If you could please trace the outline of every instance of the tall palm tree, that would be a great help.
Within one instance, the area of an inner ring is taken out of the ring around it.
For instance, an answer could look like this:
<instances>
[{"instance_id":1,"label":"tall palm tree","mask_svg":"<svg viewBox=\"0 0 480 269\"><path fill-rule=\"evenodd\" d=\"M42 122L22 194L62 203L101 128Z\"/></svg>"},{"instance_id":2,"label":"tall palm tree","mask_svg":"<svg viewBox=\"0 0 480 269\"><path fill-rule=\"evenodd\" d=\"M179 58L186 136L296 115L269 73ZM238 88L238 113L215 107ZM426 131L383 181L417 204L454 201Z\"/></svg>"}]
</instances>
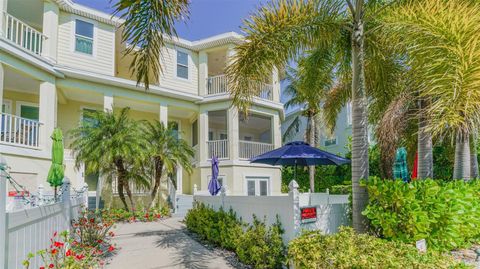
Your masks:
<instances>
[{"instance_id":1,"label":"tall palm tree","mask_svg":"<svg viewBox=\"0 0 480 269\"><path fill-rule=\"evenodd\" d=\"M117 113L110 111L102 112L104 111L86 112L93 121L84 121L76 128L71 131L71 136L73 140L71 147L74 153L76 166L79 167L83 162L87 169L86 173L98 173L112 179L118 179L117 190L120 198L126 210L129 210L124 194L124 190L126 191L130 201L131 209L135 210L135 205L129 184L132 179L143 184L146 180L139 177L138 160L142 159L145 154L144 146L145 141L139 134L139 124L128 117L129 108L124 108Z\"/></svg>"},{"instance_id":2,"label":"tall palm tree","mask_svg":"<svg viewBox=\"0 0 480 269\"><path fill-rule=\"evenodd\" d=\"M280 67L285 65L289 60L300 54L306 49L311 49L334 45L344 48L348 46L348 53L343 54L348 63L342 67L351 68L351 90L353 114L352 157L353 217L353 226L359 232L366 232L367 221L362 212L368 201L368 195L366 189L360 185L360 179L367 179L369 175L368 159L367 108L367 100L365 92L365 21L367 11L373 21L378 4L386 1L344 0L280 0L263 6L245 22L243 29L246 34L246 42L237 46L236 53L226 71L234 104L247 113L253 98L261 91L256 85L259 81L263 81L269 77L274 66Z\"/></svg>"},{"instance_id":3,"label":"tall palm tree","mask_svg":"<svg viewBox=\"0 0 480 269\"><path fill-rule=\"evenodd\" d=\"M325 97L326 93L330 90L334 83L333 73L336 63L331 50L321 48L310 52L306 56L299 59L297 68L288 68L286 80L290 83L285 89L284 93L291 98L284 104L286 110L287 108L300 106L302 110L302 116L307 117L306 140L312 146L316 146L316 138L319 134L317 132L316 121L321 111L321 104ZM314 184L315 174L315 166L309 166L309 172L310 192L315 192ZM287 127L286 136L291 135L299 121L299 115L292 122L291 126Z\"/></svg>"},{"instance_id":4,"label":"tall palm tree","mask_svg":"<svg viewBox=\"0 0 480 269\"><path fill-rule=\"evenodd\" d=\"M115 9L114 14L118 14L124 21L121 27L123 31L122 36L122 42L129 44L124 54L133 55L133 60L130 66L130 70L136 75L138 85L142 83L147 91L151 83L155 83L162 71L160 63L162 49L165 45L165 39L177 36L174 24L180 20L183 20L189 16L189 0L119 0L114 6Z\"/></svg>"},{"instance_id":5,"label":"tall palm tree","mask_svg":"<svg viewBox=\"0 0 480 269\"><path fill-rule=\"evenodd\" d=\"M385 26L391 36L396 36L397 46L405 47L408 57L408 65L414 70L419 81L418 99L427 101L422 108L422 113L428 120L425 130L434 136L447 134L455 138L456 148L455 155L454 178L459 179L469 179L471 170L470 164L471 160L469 142L472 131L478 129L480 122L480 38L478 34L480 30L480 5L474 1L454 0L449 1L429 0L415 1L411 0L401 6L393 8L385 18Z\"/></svg>"},{"instance_id":6,"label":"tall palm tree","mask_svg":"<svg viewBox=\"0 0 480 269\"><path fill-rule=\"evenodd\" d=\"M182 166L187 172L191 172L192 168L191 160L194 155L194 150L190 147L186 141L178 137L172 126L166 126L161 122L155 121L153 122L146 122L145 125L146 135L149 146L149 155L152 160L154 179L154 183L152 187L150 208L154 206L162 178L167 174L173 172L178 165Z\"/></svg>"}]
</instances>

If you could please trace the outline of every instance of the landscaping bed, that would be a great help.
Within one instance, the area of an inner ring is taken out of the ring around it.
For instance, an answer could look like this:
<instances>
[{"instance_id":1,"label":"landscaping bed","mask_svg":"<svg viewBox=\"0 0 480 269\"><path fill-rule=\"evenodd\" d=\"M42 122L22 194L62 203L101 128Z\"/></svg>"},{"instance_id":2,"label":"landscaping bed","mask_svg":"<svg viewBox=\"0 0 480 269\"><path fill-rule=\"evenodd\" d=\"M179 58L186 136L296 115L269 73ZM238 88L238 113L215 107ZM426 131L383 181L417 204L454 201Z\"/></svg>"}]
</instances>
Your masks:
<instances>
[{"instance_id":1,"label":"landscaping bed","mask_svg":"<svg viewBox=\"0 0 480 269\"><path fill-rule=\"evenodd\" d=\"M170 209L167 207L157 208L145 209L134 211L127 211L124 209L105 209L101 211L102 218L106 221L115 223L120 222L151 222L170 217Z\"/></svg>"}]
</instances>

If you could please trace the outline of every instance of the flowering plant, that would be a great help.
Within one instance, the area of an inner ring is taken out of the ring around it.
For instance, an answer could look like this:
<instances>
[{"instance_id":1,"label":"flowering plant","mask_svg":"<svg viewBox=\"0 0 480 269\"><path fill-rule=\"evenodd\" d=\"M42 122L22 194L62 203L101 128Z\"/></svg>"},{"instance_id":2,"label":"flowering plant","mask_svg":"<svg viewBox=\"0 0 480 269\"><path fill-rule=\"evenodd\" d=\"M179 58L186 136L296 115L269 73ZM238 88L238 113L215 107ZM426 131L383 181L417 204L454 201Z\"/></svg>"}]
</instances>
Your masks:
<instances>
[{"instance_id":1,"label":"flowering plant","mask_svg":"<svg viewBox=\"0 0 480 269\"><path fill-rule=\"evenodd\" d=\"M169 215L169 209L166 207L160 209L154 208L146 210L138 210L133 212L131 211L127 211L123 209L110 209L102 211L102 217L104 221L109 222L150 222L158 220Z\"/></svg>"},{"instance_id":2,"label":"flowering plant","mask_svg":"<svg viewBox=\"0 0 480 269\"><path fill-rule=\"evenodd\" d=\"M97 268L103 264L103 259L108 255L116 250L115 246L110 242L114 234L111 230L113 223L109 222L103 222L99 216L89 212L83 211L76 221L72 221L72 227L71 232L67 231L59 233L55 232L50 240L51 243L48 249L40 250L36 254L30 253L27 258L23 263L26 269L30 268L32 259L39 256L43 264L39 269L74 269Z\"/></svg>"}]
</instances>

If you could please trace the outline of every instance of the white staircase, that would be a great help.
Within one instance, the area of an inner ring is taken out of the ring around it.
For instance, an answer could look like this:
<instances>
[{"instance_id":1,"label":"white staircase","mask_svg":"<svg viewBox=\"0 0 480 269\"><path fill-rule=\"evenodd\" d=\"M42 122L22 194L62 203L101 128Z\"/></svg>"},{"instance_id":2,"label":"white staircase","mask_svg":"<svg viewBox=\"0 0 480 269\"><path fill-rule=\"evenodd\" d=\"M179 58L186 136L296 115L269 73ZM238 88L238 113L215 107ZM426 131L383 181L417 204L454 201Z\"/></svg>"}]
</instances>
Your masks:
<instances>
[{"instance_id":1,"label":"white staircase","mask_svg":"<svg viewBox=\"0 0 480 269\"><path fill-rule=\"evenodd\" d=\"M178 217L182 217L186 215L187 211L193 207L193 195L177 194L175 200L174 214L173 215Z\"/></svg>"}]
</instances>

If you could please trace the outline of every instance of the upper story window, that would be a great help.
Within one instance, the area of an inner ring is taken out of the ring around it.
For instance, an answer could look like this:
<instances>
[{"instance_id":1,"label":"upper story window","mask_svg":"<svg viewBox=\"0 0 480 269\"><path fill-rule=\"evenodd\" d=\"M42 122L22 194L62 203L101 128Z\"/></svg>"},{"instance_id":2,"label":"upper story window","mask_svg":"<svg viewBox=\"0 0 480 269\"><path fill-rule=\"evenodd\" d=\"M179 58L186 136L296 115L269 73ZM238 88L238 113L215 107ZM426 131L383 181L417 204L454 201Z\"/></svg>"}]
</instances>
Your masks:
<instances>
[{"instance_id":1,"label":"upper story window","mask_svg":"<svg viewBox=\"0 0 480 269\"><path fill-rule=\"evenodd\" d=\"M188 79L188 54L184 52L178 51L177 52L177 77L181 78Z\"/></svg>"},{"instance_id":2,"label":"upper story window","mask_svg":"<svg viewBox=\"0 0 480 269\"><path fill-rule=\"evenodd\" d=\"M90 23L80 20L77 19L75 22L75 51L91 55L93 54L93 42L94 24Z\"/></svg>"}]
</instances>

